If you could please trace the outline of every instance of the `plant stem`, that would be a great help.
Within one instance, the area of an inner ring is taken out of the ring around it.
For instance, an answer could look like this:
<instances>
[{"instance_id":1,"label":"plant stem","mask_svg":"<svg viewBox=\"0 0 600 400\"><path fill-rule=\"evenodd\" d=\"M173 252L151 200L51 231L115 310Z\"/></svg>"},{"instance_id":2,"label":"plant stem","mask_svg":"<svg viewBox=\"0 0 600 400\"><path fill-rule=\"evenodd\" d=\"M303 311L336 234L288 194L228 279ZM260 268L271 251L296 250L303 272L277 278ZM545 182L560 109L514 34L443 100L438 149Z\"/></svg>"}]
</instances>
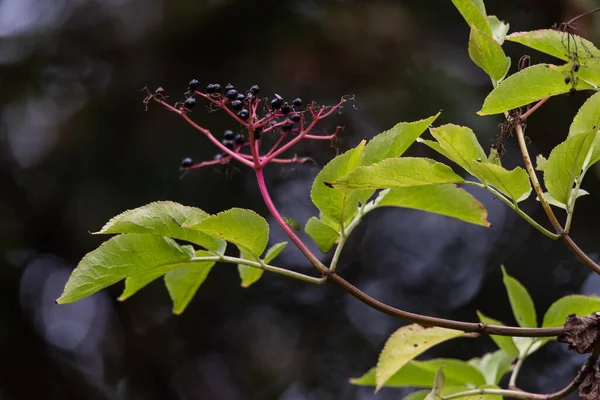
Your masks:
<instances>
[{"instance_id":1,"label":"plant stem","mask_svg":"<svg viewBox=\"0 0 600 400\"><path fill-rule=\"evenodd\" d=\"M471 181L467 181L464 183L474 186L486 189L512 209L520 216L524 219L531 225L540 232L551 239L556 240L560 238L560 235L553 233L542 226L519 208L517 204L509 199L492 187L482 183Z\"/></svg>"},{"instance_id":2,"label":"plant stem","mask_svg":"<svg viewBox=\"0 0 600 400\"><path fill-rule=\"evenodd\" d=\"M345 229L342 225L341 231L340 240L337 246L332 259L329 267L329 271L334 272L336 268L344 246L347 240L351 233L354 229L360 222L365 213L364 212L365 206L360 207L357 215Z\"/></svg>"},{"instance_id":3,"label":"plant stem","mask_svg":"<svg viewBox=\"0 0 600 400\"><path fill-rule=\"evenodd\" d=\"M219 261L236 264L241 264L260 269L269 272L296 279L313 284L322 284L326 283L326 279L323 277L318 278L282 268L269 265L262 262L257 262L240 258L221 255L216 257ZM215 257L199 257L192 261L211 261L215 259Z\"/></svg>"},{"instance_id":4,"label":"plant stem","mask_svg":"<svg viewBox=\"0 0 600 400\"><path fill-rule=\"evenodd\" d=\"M517 123L515 127L519 145L526 169L528 173L533 187L546 214L557 234L562 235L564 231L563 227L557 219L553 211L548 203L543 196L543 192L530 158L525 140L523 129L521 124Z\"/></svg>"},{"instance_id":5,"label":"plant stem","mask_svg":"<svg viewBox=\"0 0 600 400\"><path fill-rule=\"evenodd\" d=\"M528 117L546 102L550 97L546 97L539 101L526 112L519 117L521 121L522 120L523 121Z\"/></svg>"},{"instance_id":6,"label":"plant stem","mask_svg":"<svg viewBox=\"0 0 600 400\"><path fill-rule=\"evenodd\" d=\"M526 349L523 355L520 355L511 374L508 385L510 389L516 388L516 381L521 368L525 360L526 359L531 348L536 341L532 340L528 347Z\"/></svg>"}]
</instances>

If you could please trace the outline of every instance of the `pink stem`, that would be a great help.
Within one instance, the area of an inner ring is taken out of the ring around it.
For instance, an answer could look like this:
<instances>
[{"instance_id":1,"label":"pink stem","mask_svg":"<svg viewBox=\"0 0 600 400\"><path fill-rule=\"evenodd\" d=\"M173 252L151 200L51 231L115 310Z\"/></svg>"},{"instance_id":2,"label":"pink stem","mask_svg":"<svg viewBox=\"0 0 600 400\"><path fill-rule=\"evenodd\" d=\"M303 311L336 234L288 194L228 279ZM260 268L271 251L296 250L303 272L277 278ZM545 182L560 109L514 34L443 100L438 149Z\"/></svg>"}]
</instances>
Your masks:
<instances>
[{"instance_id":1,"label":"pink stem","mask_svg":"<svg viewBox=\"0 0 600 400\"><path fill-rule=\"evenodd\" d=\"M298 248L319 271L323 273L327 273L328 268L324 265L318 259L287 224L277 209L272 200L267 189L262 168L258 166L255 170L258 186L264 201L267 207L281 228Z\"/></svg>"}]
</instances>

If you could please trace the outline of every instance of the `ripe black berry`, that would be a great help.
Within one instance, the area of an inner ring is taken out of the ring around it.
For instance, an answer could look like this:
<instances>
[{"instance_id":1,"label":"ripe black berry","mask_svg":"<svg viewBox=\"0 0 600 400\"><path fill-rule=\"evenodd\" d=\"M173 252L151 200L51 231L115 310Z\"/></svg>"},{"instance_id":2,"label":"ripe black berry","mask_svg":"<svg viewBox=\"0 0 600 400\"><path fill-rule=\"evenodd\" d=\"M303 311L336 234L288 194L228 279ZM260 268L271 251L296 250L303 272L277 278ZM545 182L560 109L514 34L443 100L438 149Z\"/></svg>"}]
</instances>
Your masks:
<instances>
[{"instance_id":1,"label":"ripe black berry","mask_svg":"<svg viewBox=\"0 0 600 400\"><path fill-rule=\"evenodd\" d=\"M237 115L240 119L245 121L246 120L249 118L249 111L247 109L243 109L239 111Z\"/></svg>"},{"instance_id":2,"label":"ripe black berry","mask_svg":"<svg viewBox=\"0 0 600 400\"><path fill-rule=\"evenodd\" d=\"M224 135L224 139L229 140L233 140L235 137L235 135L233 131L229 130L225 130Z\"/></svg>"},{"instance_id":3,"label":"ripe black berry","mask_svg":"<svg viewBox=\"0 0 600 400\"><path fill-rule=\"evenodd\" d=\"M301 121L301 114L297 113L294 113L290 115L289 119L295 123L297 123Z\"/></svg>"},{"instance_id":4,"label":"ripe black berry","mask_svg":"<svg viewBox=\"0 0 600 400\"><path fill-rule=\"evenodd\" d=\"M189 89L193 91L195 91L199 86L199 81L195 79L194 79L189 82Z\"/></svg>"},{"instance_id":5,"label":"ripe black berry","mask_svg":"<svg viewBox=\"0 0 600 400\"><path fill-rule=\"evenodd\" d=\"M234 86L233 85L229 83L230 84L226 85L225 90L226 92L230 90L233 90L234 88Z\"/></svg>"},{"instance_id":6,"label":"ripe black berry","mask_svg":"<svg viewBox=\"0 0 600 400\"><path fill-rule=\"evenodd\" d=\"M165 94L165 92L164 88L160 87L159 87L155 90L155 94L157 95L161 95L161 96Z\"/></svg>"},{"instance_id":7,"label":"ripe black berry","mask_svg":"<svg viewBox=\"0 0 600 400\"><path fill-rule=\"evenodd\" d=\"M243 93L240 93L238 94L236 99L242 101L243 101L247 98L246 97Z\"/></svg>"},{"instance_id":8,"label":"ripe black berry","mask_svg":"<svg viewBox=\"0 0 600 400\"><path fill-rule=\"evenodd\" d=\"M569 84L571 81L571 80L570 76L566 76L564 80L565 84Z\"/></svg>"},{"instance_id":9,"label":"ripe black berry","mask_svg":"<svg viewBox=\"0 0 600 400\"><path fill-rule=\"evenodd\" d=\"M231 100L235 100L236 99L238 94L237 90L233 89L232 89L228 91L227 90L226 97Z\"/></svg>"},{"instance_id":10,"label":"ripe black berry","mask_svg":"<svg viewBox=\"0 0 600 400\"><path fill-rule=\"evenodd\" d=\"M290 120L286 120L281 127L284 132L290 132L292 129L294 123L291 121Z\"/></svg>"},{"instance_id":11,"label":"ripe black berry","mask_svg":"<svg viewBox=\"0 0 600 400\"><path fill-rule=\"evenodd\" d=\"M191 158L187 157L182 160L180 165L182 169L183 168L188 168L193 165L193 161Z\"/></svg>"},{"instance_id":12,"label":"ripe black berry","mask_svg":"<svg viewBox=\"0 0 600 400\"><path fill-rule=\"evenodd\" d=\"M221 85L219 84L213 84L214 92L215 93L220 93L221 91Z\"/></svg>"},{"instance_id":13,"label":"ripe black berry","mask_svg":"<svg viewBox=\"0 0 600 400\"><path fill-rule=\"evenodd\" d=\"M573 66L573 72L578 72L580 67L579 63L575 62Z\"/></svg>"},{"instance_id":14,"label":"ripe black berry","mask_svg":"<svg viewBox=\"0 0 600 400\"><path fill-rule=\"evenodd\" d=\"M237 145L241 145L245 143L246 141L245 137L243 135L239 134L237 135L236 135L234 140Z\"/></svg>"},{"instance_id":15,"label":"ripe black berry","mask_svg":"<svg viewBox=\"0 0 600 400\"><path fill-rule=\"evenodd\" d=\"M301 99L299 98L297 98L293 100L293 105L296 107L301 107L302 105L303 104Z\"/></svg>"},{"instance_id":16,"label":"ripe black berry","mask_svg":"<svg viewBox=\"0 0 600 400\"><path fill-rule=\"evenodd\" d=\"M283 99L280 95L276 94L275 94L274 98L271 101L271 108L274 110L281 108L283 100Z\"/></svg>"},{"instance_id":17,"label":"ripe black berry","mask_svg":"<svg viewBox=\"0 0 600 400\"><path fill-rule=\"evenodd\" d=\"M289 114L290 110L290 107L288 103L286 102L281 108L281 112L285 115Z\"/></svg>"},{"instance_id":18,"label":"ripe black berry","mask_svg":"<svg viewBox=\"0 0 600 400\"><path fill-rule=\"evenodd\" d=\"M249 90L253 95L257 95L260 91L260 89L258 85L255 85L251 86Z\"/></svg>"},{"instance_id":19,"label":"ripe black berry","mask_svg":"<svg viewBox=\"0 0 600 400\"><path fill-rule=\"evenodd\" d=\"M228 148L229 149L233 149L234 147L234 141L232 140L223 140L222 142L224 146Z\"/></svg>"},{"instance_id":20,"label":"ripe black berry","mask_svg":"<svg viewBox=\"0 0 600 400\"><path fill-rule=\"evenodd\" d=\"M231 102L231 106L234 110L238 111L242 109L243 107L243 102L239 100L235 100Z\"/></svg>"},{"instance_id":21,"label":"ripe black berry","mask_svg":"<svg viewBox=\"0 0 600 400\"><path fill-rule=\"evenodd\" d=\"M206 93L211 94L217 93L216 92L215 84L208 84L206 88Z\"/></svg>"},{"instance_id":22,"label":"ripe black berry","mask_svg":"<svg viewBox=\"0 0 600 400\"><path fill-rule=\"evenodd\" d=\"M195 106L196 102L195 98L189 97L191 98L187 98L184 102L184 106L188 109L192 109Z\"/></svg>"}]
</instances>

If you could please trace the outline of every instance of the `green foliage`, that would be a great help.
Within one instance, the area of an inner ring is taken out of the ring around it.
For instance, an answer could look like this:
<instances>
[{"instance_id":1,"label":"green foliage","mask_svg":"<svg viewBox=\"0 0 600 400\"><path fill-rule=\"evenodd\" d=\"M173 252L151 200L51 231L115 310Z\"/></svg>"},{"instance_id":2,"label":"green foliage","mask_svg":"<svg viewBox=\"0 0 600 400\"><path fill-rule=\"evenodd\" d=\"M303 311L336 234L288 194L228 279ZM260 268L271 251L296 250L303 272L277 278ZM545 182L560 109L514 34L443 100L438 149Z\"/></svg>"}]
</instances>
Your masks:
<instances>
[{"instance_id":1,"label":"green foliage","mask_svg":"<svg viewBox=\"0 0 600 400\"><path fill-rule=\"evenodd\" d=\"M506 40L518 43L541 52L555 57L564 61L571 61L567 46L567 33L551 29L542 29L533 31L521 32L516 32L506 36ZM572 49L580 49L582 56L589 57L600 57L600 51L589 41L576 35L571 35L571 44ZM591 54L586 54L588 50Z\"/></svg>"},{"instance_id":2,"label":"green foliage","mask_svg":"<svg viewBox=\"0 0 600 400\"><path fill-rule=\"evenodd\" d=\"M573 87L571 84L565 84L565 78L572 68L569 64L562 66L557 66L549 64L537 64L522 70L504 79L486 98L482 108L478 113L480 115L489 115L496 114L511 110L529 104L547 97L568 93ZM576 90L592 89L594 88L583 80L577 80L574 87Z\"/></svg>"},{"instance_id":3,"label":"green foliage","mask_svg":"<svg viewBox=\"0 0 600 400\"><path fill-rule=\"evenodd\" d=\"M507 354L514 357L518 356L519 350L516 346L514 342L512 337L503 336L495 335L490 335L491 339L495 342L497 346ZM486 316L479 311L477 311L478 319L483 323L493 325L504 326L504 323L494 319Z\"/></svg>"},{"instance_id":4,"label":"green foliage","mask_svg":"<svg viewBox=\"0 0 600 400\"><path fill-rule=\"evenodd\" d=\"M164 275L165 284L173 303L173 314L181 314L190 302L202 283L205 281L216 261L205 261L185 264L172 269ZM199 250L196 254L197 257L206 257L212 254Z\"/></svg>"},{"instance_id":5,"label":"green foliage","mask_svg":"<svg viewBox=\"0 0 600 400\"><path fill-rule=\"evenodd\" d=\"M469 41L468 49L469 55L475 64L485 71L495 82L500 81L507 74L510 64L510 60L505 54L500 44L490 35L472 26Z\"/></svg>"},{"instance_id":6,"label":"green foliage","mask_svg":"<svg viewBox=\"0 0 600 400\"><path fill-rule=\"evenodd\" d=\"M510 371L511 365L515 359L515 357L506 353L504 350L499 350L493 353L486 353L483 357L470 360L469 363L479 369L483 375L487 384L490 385L497 385L505 374Z\"/></svg>"},{"instance_id":7,"label":"green foliage","mask_svg":"<svg viewBox=\"0 0 600 400\"><path fill-rule=\"evenodd\" d=\"M73 272L68 281L61 297L56 302L60 304L69 303L81 299L122 280L129 276L145 272L152 269L164 268L165 272L192 259L194 255L193 250L187 249L179 245L172 239L163 236L132 233L117 236L110 239L98 248L84 257Z\"/></svg>"},{"instance_id":8,"label":"green foliage","mask_svg":"<svg viewBox=\"0 0 600 400\"><path fill-rule=\"evenodd\" d=\"M288 242L280 242L270 246L265 253L263 261L266 264L268 264L278 256L288 244Z\"/></svg>"},{"instance_id":9,"label":"green foliage","mask_svg":"<svg viewBox=\"0 0 600 400\"><path fill-rule=\"evenodd\" d=\"M406 157L400 158L387 159L370 166L356 168L347 175L329 183L335 188L352 189L376 189L398 187L420 186L451 183L463 183L465 180L453 172L451 168L443 164L430 159Z\"/></svg>"},{"instance_id":10,"label":"green foliage","mask_svg":"<svg viewBox=\"0 0 600 400\"><path fill-rule=\"evenodd\" d=\"M487 212L481 203L480 203L471 195L462 189L452 184L393 188L382 191L375 203L377 207L390 206L414 209L435 213L459 219L463 221L483 226L491 226L487 219Z\"/></svg>"},{"instance_id":11,"label":"green foliage","mask_svg":"<svg viewBox=\"0 0 600 400\"><path fill-rule=\"evenodd\" d=\"M569 135L572 135L591 132L590 131L600 127L600 93L596 93L588 98L579 110L572 123L569 130Z\"/></svg>"},{"instance_id":12,"label":"green foliage","mask_svg":"<svg viewBox=\"0 0 600 400\"><path fill-rule=\"evenodd\" d=\"M500 45L502 45L509 30L509 24L499 20L496 16L492 15L486 18L489 25L492 31L493 37ZM511 58L508 58L509 63Z\"/></svg>"},{"instance_id":13,"label":"green foliage","mask_svg":"<svg viewBox=\"0 0 600 400\"><path fill-rule=\"evenodd\" d=\"M452 0L453 4L461 14L469 26L473 26L489 35L492 35L492 31L486 17L485 10L482 1L466 0Z\"/></svg>"},{"instance_id":14,"label":"green foliage","mask_svg":"<svg viewBox=\"0 0 600 400\"><path fill-rule=\"evenodd\" d=\"M269 226L265 219L253 211L239 208L232 208L232 209L213 215L194 224L184 225L184 227L206 233L220 238L234 244L240 249L257 258L261 255L267 245L269 234Z\"/></svg>"},{"instance_id":15,"label":"green foliage","mask_svg":"<svg viewBox=\"0 0 600 400\"><path fill-rule=\"evenodd\" d=\"M318 247L320 251L327 252L331 249L338 239L340 235L336 230L324 222L319 219L315 217L311 217L307 222L305 228L305 232L314 240Z\"/></svg>"},{"instance_id":16,"label":"green foliage","mask_svg":"<svg viewBox=\"0 0 600 400\"><path fill-rule=\"evenodd\" d=\"M512 170L508 170L496 164L482 163L473 164L472 167L475 176L483 183L487 185L492 186L515 202L520 202L528 198L532 189L527 173L522 167L517 167Z\"/></svg>"},{"instance_id":17,"label":"green foliage","mask_svg":"<svg viewBox=\"0 0 600 400\"><path fill-rule=\"evenodd\" d=\"M466 337L464 332L437 327L425 328L417 324L412 324L401 328L391 335L380 354L376 369L376 392L401 368L407 363L428 349L442 342L459 337Z\"/></svg>"},{"instance_id":18,"label":"green foliage","mask_svg":"<svg viewBox=\"0 0 600 400\"><path fill-rule=\"evenodd\" d=\"M538 326L536 313L534 304L526 288L517 280L508 274L502 265L503 280L508 296L513 313L517 322L520 326L533 328Z\"/></svg>"}]
</instances>

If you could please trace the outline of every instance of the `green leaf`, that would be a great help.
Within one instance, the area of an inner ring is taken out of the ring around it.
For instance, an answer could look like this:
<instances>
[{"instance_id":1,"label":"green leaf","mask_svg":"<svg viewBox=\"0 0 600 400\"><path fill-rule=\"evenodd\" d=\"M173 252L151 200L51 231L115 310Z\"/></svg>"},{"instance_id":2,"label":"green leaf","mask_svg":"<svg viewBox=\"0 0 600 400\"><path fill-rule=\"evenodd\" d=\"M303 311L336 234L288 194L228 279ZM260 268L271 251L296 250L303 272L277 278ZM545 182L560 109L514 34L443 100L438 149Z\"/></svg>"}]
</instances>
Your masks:
<instances>
[{"instance_id":1,"label":"green leaf","mask_svg":"<svg viewBox=\"0 0 600 400\"><path fill-rule=\"evenodd\" d=\"M402 400L425 400L428 395L431 392L422 390L421 391L417 391L410 394L404 397Z\"/></svg>"},{"instance_id":2,"label":"green leaf","mask_svg":"<svg viewBox=\"0 0 600 400\"><path fill-rule=\"evenodd\" d=\"M473 174L471 165L477 162L487 162L487 157L483 149L479 143L475 134L470 128L452 124L448 124L435 128L431 128L430 132L444 152L443 154L466 170Z\"/></svg>"},{"instance_id":3,"label":"green leaf","mask_svg":"<svg viewBox=\"0 0 600 400\"><path fill-rule=\"evenodd\" d=\"M580 81L585 84L597 91L600 87L600 63L597 59L593 59L588 61L582 62L580 61L579 68L577 73L571 72L573 63L567 64L569 71L568 75L574 75L576 80Z\"/></svg>"},{"instance_id":4,"label":"green leaf","mask_svg":"<svg viewBox=\"0 0 600 400\"><path fill-rule=\"evenodd\" d=\"M484 11L483 13L478 5L482 2L470 0L452 0L453 3L465 20L469 26L474 26L477 28L490 35L493 34L487 20Z\"/></svg>"},{"instance_id":5,"label":"green leaf","mask_svg":"<svg viewBox=\"0 0 600 400\"><path fill-rule=\"evenodd\" d=\"M479 386L485 384L485 379L479 370L475 367L461 360L453 359L432 359L425 361L419 361L413 360L408 362L393 375L384 385L386 387L402 387L406 386L431 387L434 380L435 373L437 369L443 366L446 377L446 385L450 386L469 385ZM376 386L376 368L372 368L361 377L349 380L352 384L364 386Z\"/></svg>"},{"instance_id":6,"label":"green leaf","mask_svg":"<svg viewBox=\"0 0 600 400\"><path fill-rule=\"evenodd\" d=\"M537 327L537 318L534 304L526 288L518 281L507 273L503 265L502 268L503 280L509 299L514 316L518 323L522 327L528 327L532 328Z\"/></svg>"},{"instance_id":7,"label":"green leaf","mask_svg":"<svg viewBox=\"0 0 600 400\"><path fill-rule=\"evenodd\" d=\"M582 133L587 133L594 129L598 129L600 126L600 92L589 97L579 110L572 123L569 130L569 135L581 134Z\"/></svg>"},{"instance_id":8,"label":"green leaf","mask_svg":"<svg viewBox=\"0 0 600 400\"><path fill-rule=\"evenodd\" d=\"M274 259L281 253L288 243L289 242L280 242L271 246L266 252L263 260L265 264L268 264Z\"/></svg>"},{"instance_id":9,"label":"green leaf","mask_svg":"<svg viewBox=\"0 0 600 400\"><path fill-rule=\"evenodd\" d=\"M336 190L326 185L325 182L330 182L348 174L358 166L360 162L362 153L365 146L365 141L362 141L358 146L335 158L328 163L316 177L312 187L310 195L313 202L321 212L338 223L342 223L354 217L358 211L358 203L360 192L344 190Z\"/></svg>"},{"instance_id":10,"label":"green leaf","mask_svg":"<svg viewBox=\"0 0 600 400\"><path fill-rule=\"evenodd\" d=\"M506 37L506 40L516 42L541 52L555 57L565 61L570 61L567 46L567 33L551 29L544 29L525 32L515 32ZM580 57L600 57L600 51L591 42L576 35L571 35L572 40L571 47L573 49L577 47ZM591 54L587 54L586 48Z\"/></svg>"},{"instance_id":11,"label":"green leaf","mask_svg":"<svg viewBox=\"0 0 600 400\"><path fill-rule=\"evenodd\" d=\"M97 234L137 233L140 234L151 234L170 237L186 241L197 244L207 249L217 251L224 245L223 241L219 239L202 232L185 229L181 227L188 219L193 218L198 221L203 220L211 215L198 208L185 206L171 201L161 201L159 202L154 202L132 210L128 210L112 218Z\"/></svg>"},{"instance_id":12,"label":"green leaf","mask_svg":"<svg viewBox=\"0 0 600 400\"><path fill-rule=\"evenodd\" d=\"M583 170L590 166L599 159L600 152L594 151L596 147L600 147L596 145L599 135L595 129L587 133L582 133L571 135L567 139L552 150L544 168L544 182L547 189L554 199L563 204L569 204L569 200L575 180L579 178ZM588 161L588 153L591 157Z\"/></svg>"},{"instance_id":13,"label":"green leaf","mask_svg":"<svg viewBox=\"0 0 600 400\"><path fill-rule=\"evenodd\" d=\"M572 89L572 84L565 84L565 78L570 70L569 65L559 67L554 65L546 64L537 64L522 70L510 76L501 82L486 98L482 108L477 114L480 115L489 115L496 114L511 110L531 103L547 97L567 93ZM576 83L575 90L593 89L594 88L580 78Z\"/></svg>"},{"instance_id":14,"label":"green leaf","mask_svg":"<svg viewBox=\"0 0 600 400\"><path fill-rule=\"evenodd\" d=\"M185 264L172 269L166 273L164 278L165 284L173 303L173 313L178 315L183 312L201 285L206 279L212 268L215 264L215 261L208 261L204 262L197 262ZM208 252L197 251L197 257L203 257L212 256Z\"/></svg>"},{"instance_id":15,"label":"green leaf","mask_svg":"<svg viewBox=\"0 0 600 400\"><path fill-rule=\"evenodd\" d=\"M509 29L509 24L499 20L496 16L491 15L486 18L489 25L492 31L493 37L501 46L505 39Z\"/></svg>"},{"instance_id":16,"label":"green leaf","mask_svg":"<svg viewBox=\"0 0 600 400\"><path fill-rule=\"evenodd\" d=\"M431 347L448 340L459 337L468 337L463 332L459 331L436 327L428 328L423 327L417 324L412 324L401 328L391 335L379 357L376 373L376 392L401 368L408 362Z\"/></svg>"},{"instance_id":17,"label":"green leaf","mask_svg":"<svg viewBox=\"0 0 600 400\"><path fill-rule=\"evenodd\" d=\"M435 395L439 395L441 391L444 387L446 383L446 377L443 370L445 366L440 366L436 372L435 375L434 380L434 384L432 390L432 391Z\"/></svg>"},{"instance_id":18,"label":"green leaf","mask_svg":"<svg viewBox=\"0 0 600 400\"><path fill-rule=\"evenodd\" d=\"M149 270L168 266L181 264L191 258L189 252L177 244L173 239L156 235L132 234L126 234L113 237L105 242L97 249L89 253L82 259L69 278L62 295L57 301L58 304L70 303L88 296L129 276Z\"/></svg>"},{"instance_id":19,"label":"green leaf","mask_svg":"<svg viewBox=\"0 0 600 400\"><path fill-rule=\"evenodd\" d=\"M472 173L482 182L493 187L516 202L522 201L528 198L531 192L531 186L527 172L522 167L517 167L512 170L507 170L500 166L494 164L481 162L471 164Z\"/></svg>"},{"instance_id":20,"label":"green leaf","mask_svg":"<svg viewBox=\"0 0 600 400\"><path fill-rule=\"evenodd\" d=\"M258 281L262 276L265 270L258 268L243 264L238 264L238 269L239 275L241 279L241 287L247 288ZM240 248L240 258L252 261L258 261L256 257L244 250Z\"/></svg>"},{"instance_id":21,"label":"green leaf","mask_svg":"<svg viewBox=\"0 0 600 400\"><path fill-rule=\"evenodd\" d=\"M501 166L501 160L498 150L493 147L492 147L488 156L488 162L495 165Z\"/></svg>"},{"instance_id":22,"label":"green leaf","mask_svg":"<svg viewBox=\"0 0 600 400\"><path fill-rule=\"evenodd\" d=\"M325 253L329 251L333 246L341 235L338 232L327 224L319 219L315 217L311 217L307 222L305 228L305 232L314 240L318 247L320 251Z\"/></svg>"},{"instance_id":23,"label":"green leaf","mask_svg":"<svg viewBox=\"0 0 600 400\"><path fill-rule=\"evenodd\" d=\"M288 225L293 230L298 232L301 231L301 227L299 223L293 219L288 217L283 217L284 220L287 226Z\"/></svg>"},{"instance_id":24,"label":"green leaf","mask_svg":"<svg viewBox=\"0 0 600 400\"><path fill-rule=\"evenodd\" d=\"M482 69L495 81L500 81L507 73L509 62L501 46L492 36L472 26L469 40L468 49L469 55L473 62Z\"/></svg>"},{"instance_id":25,"label":"green leaf","mask_svg":"<svg viewBox=\"0 0 600 400\"><path fill-rule=\"evenodd\" d=\"M465 180L453 172L451 168L443 164L430 159L420 158L402 157L404 158L387 159L370 166L356 168L349 174L332 182L331 185L336 188L365 189L375 189L395 187L420 186L448 183L463 183Z\"/></svg>"},{"instance_id":26,"label":"green leaf","mask_svg":"<svg viewBox=\"0 0 600 400\"><path fill-rule=\"evenodd\" d=\"M452 184L437 185L394 188L381 192L375 203L377 207L388 206L400 207L421 210L439 214L459 219L466 222L488 227L490 224L487 220L487 212L481 203L468 193Z\"/></svg>"},{"instance_id":27,"label":"green leaf","mask_svg":"<svg viewBox=\"0 0 600 400\"><path fill-rule=\"evenodd\" d=\"M585 316L600 311L600 297L595 296L569 295L558 300L551 305L544 316L542 327L556 327L564 325L566 319L568 315L573 314L580 316Z\"/></svg>"},{"instance_id":28,"label":"green leaf","mask_svg":"<svg viewBox=\"0 0 600 400\"><path fill-rule=\"evenodd\" d=\"M421 134L440 116L439 112L435 115L428 118L413 122L403 122L399 123L392 128L377 135L367 143L364 149L360 163L361 166L367 166L388 158L395 158L400 157Z\"/></svg>"},{"instance_id":29,"label":"green leaf","mask_svg":"<svg viewBox=\"0 0 600 400\"><path fill-rule=\"evenodd\" d=\"M519 355L519 351L514 342L512 338L513 337L494 335L490 335L491 339L495 342L497 346L509 355L515 357ZM494 325L504 326L504 323L494 319L486 316L478 310L477 312L478 318L482 323Z\"/></svg>"},{"instance_id":30,"label":"green leaf","mask_svg":"<svg viewBox=\"0 0 600 400\"><path fill-rule=\"evenodd\" d=\"M469 363L479 368L482 373L483 374L488 385L495 385L499 383L502 378L509 370L512 363L516 357L510 355L502 350L499 350L493 353L487 353L482 358L469 360Z\"/></svg>"},{"instance_id":31,"label":"green leaf","mask_svg":"<svg viewBox=\"0 0 600 400\"><path fill-rule=\"evenodd\" d=\"M186 228L203 232L215 236L232 243L255 257L259 257L265 249L268 241L269 231L269 226L265 219L253 211L245 209L234 208L209 217L193 225L184 225Z\"/></svg>"},{"instance_id":32,"label":"green leaf","mask_svg":"<svg viewBox=\"0 0 600 400\"><path fill-rule=\"evenodd\" d=\"M539 154L536 158L536 165L535 169L538 171L544 171L547 160L543 155Z\"/></svg>"},{"instance_id":33,"label":"green leaf","mask_svg":"<svg viewBox=\"0 0 600 400\"><path fill-rule=\"evenodd\" d=\"M554 206L561 208L565 210L567 209L566 204L560 202L553 197L550 193L544 191L543 196L547 203ZM589 194L588 192L582 189L577 190L577 193L575 193L576 188L575 190L573 187L572 191L572 195L575 200L581 197ZM539 202L539 200L536 196L536 200L538 200Z\"/></svg>"}]
</instances>

